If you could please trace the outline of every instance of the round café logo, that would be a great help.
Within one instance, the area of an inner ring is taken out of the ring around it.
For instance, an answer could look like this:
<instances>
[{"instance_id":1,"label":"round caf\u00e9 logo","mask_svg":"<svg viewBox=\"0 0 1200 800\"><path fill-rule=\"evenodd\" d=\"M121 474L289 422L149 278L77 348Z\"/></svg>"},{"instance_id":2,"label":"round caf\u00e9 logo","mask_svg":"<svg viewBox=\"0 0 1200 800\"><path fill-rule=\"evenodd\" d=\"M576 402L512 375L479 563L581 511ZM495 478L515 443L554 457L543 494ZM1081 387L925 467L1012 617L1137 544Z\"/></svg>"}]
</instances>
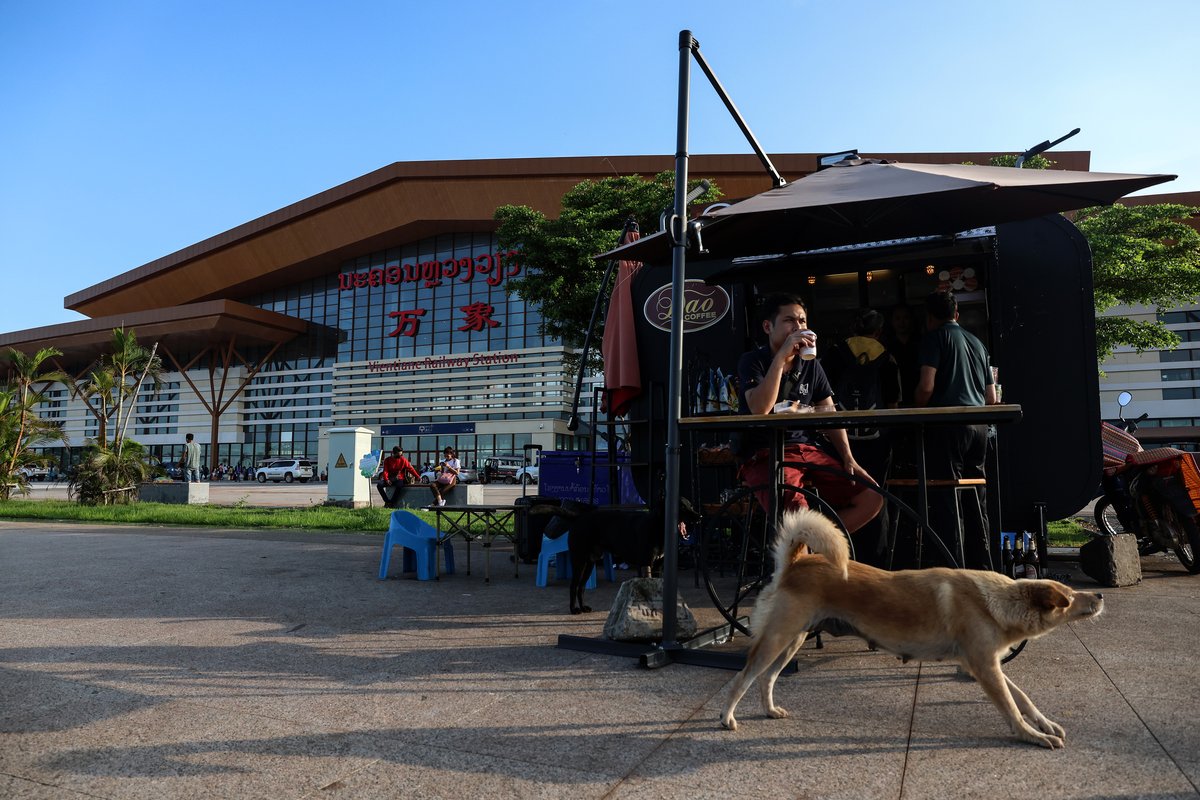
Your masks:
<instances>
[{"instance_id":1,"label":"round caf\u00e9 logo","mask_svg":"<svg viewBox=\"0 0 1200 800\"><path fill-rule=\"evenodd\" d=\"M685 280L683 333L702 330L715 324L725 316L730 306L730 297L722 286L711 286L700 280ZM660 287L650 294L645 303L643 312L646 319L656 328L669 332L671 328L672 298L672 285L668 283Z\"/></svg>"}]
</instances>

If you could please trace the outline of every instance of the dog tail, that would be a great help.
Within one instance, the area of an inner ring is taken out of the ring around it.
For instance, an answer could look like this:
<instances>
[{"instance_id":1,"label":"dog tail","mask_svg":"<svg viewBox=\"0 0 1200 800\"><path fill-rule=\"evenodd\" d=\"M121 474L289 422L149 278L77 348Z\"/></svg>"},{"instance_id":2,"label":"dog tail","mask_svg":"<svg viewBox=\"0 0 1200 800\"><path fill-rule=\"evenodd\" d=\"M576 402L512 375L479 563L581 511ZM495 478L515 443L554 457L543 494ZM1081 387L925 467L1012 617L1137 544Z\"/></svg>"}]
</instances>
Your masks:
<instances>
[{"instance_id":1,"label":"dog tail","mask_svg":"<svg viewBox=\"0 0 1200 800\"><path fill-rule=\"evenodd\" d=\"M844 577L848 578L849 549L843 533L829 519L817 512L807 509L801 509L783 514L779 533L776 539L774 549L776 574L795 559L797 549L802 545L808 545L809 549L824 556Z\"/></svg>"},{"instance_id":2,"label":"dog tail","mask_svg":"<svg viewBox=\"0 0 1200 800\"><path fill-rule=\"evenodd\" d=\"M808 545L809 549L824 556L847 579L849 552L846 540L839 529L822 514L805 509L783 514L779 531L774 544L774 578L759 594L750 616L750 630L755 633L762 630L774 604L778 581L787 566L795 560L799 548L803 545Z\"/></svg>"}]
</instances>

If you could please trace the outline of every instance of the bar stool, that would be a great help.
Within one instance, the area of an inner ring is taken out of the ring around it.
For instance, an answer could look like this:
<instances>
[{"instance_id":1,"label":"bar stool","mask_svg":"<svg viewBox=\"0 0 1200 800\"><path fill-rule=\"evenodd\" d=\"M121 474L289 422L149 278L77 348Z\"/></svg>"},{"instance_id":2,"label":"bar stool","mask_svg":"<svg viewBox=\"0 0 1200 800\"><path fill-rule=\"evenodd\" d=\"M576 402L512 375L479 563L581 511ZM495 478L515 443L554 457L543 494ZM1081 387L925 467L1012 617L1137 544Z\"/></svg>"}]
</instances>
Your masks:
<instances>
[{"instance_id":1,"label":"bar stool","mask_svg":"<svg viewBox=\"0 0 1200 800\"><path fill-rule=\"evenodd\" d=\"M985 478L960 478L958 479L926 479L926 486L929 491L953 491L955 503L956 539L956 548L955 557L960 568L965 565L965 529L962 512L963 511L962 492L969 492L973 499L980 521L984 519L983 504L977 491L978 487L985 487L987 482ZM916 493L919 487L919 481L914 478L894 478L886 482L886 489L893 494L906 493ZM891 521L888 539L888 569L894 568L894 555L899 529L899 514L894 514ZM923 536L916 538L915 555L918 568L922 565ZM987 530L983 532L985 540L984 552L990 554L990 549L986 545Z\"/></svg>"}]
</instances>

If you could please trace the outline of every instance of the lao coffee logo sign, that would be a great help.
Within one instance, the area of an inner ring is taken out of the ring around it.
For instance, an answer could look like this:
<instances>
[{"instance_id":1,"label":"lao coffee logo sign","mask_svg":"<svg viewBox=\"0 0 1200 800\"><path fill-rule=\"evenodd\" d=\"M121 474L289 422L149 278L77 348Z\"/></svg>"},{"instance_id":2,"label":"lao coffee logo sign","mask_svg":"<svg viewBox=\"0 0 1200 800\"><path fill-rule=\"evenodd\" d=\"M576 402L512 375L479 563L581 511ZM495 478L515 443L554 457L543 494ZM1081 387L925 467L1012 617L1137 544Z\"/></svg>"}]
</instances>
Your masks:
<instances>
[{"instance_id":1,"label":"lao coffee logo sign","mask_svg":"<svg viewBox=\"0 0 1200 800\"><path fill-rule=\"evenodd\" d=\"M728 313L731 303L730 297L723 287L710 285L700 280L686 280L684 289L683 332L687 333L702 330L716 324ZM669 332L671 328L672 302L672 286L669 282L652 292L644 304L643 313L648 322L658 329Z\"/></svg>"}]
</instances>

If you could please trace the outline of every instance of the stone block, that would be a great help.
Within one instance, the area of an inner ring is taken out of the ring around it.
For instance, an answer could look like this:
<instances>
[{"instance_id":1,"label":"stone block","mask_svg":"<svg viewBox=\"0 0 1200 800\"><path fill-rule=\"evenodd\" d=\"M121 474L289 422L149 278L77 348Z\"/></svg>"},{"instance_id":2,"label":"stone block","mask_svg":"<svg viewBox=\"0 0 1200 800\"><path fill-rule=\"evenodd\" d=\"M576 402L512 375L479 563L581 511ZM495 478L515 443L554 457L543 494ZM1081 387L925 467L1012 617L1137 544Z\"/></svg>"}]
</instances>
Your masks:
<instances>
[{"instance_id":1,"label":"stone block","mask_svg":"<svg viewBox=\"0 0 1200 800\"><path fill-rule=\"evenodd\" d=\"M660 641L662 637L663 613L663 593L662 580L655 578L634 578L624 582L619 589L605 624L604 631L606 638L618 641L641 642ZM682 640L694 636L697 629L695 616L681 599L677 609L677 639Z\"/></svg>"},{"instance_id":2,"label":"stone block","mask_svg":"<svg viewBox=\"0 0 1200 800\"><path fill-rule=\"evenodd\" d=\"M209 500L209 485L205 482L157 482L143 483L139 486L138 497L140 501L173 504L207 504Z\"/></svg>"},{"instance_id":3,"label":"stone block","mask_svg":"<svg viewBox=\"0 0 1200 800\"><path fill-rule=\"evenodd\" d=\"M1111 536L1098 536L1080 547L1080 562L1082 571L1102 585L1114 587L1134 585L1140 582L1142 577L1140 556L1138 552L1136 537L1132 534L1124 533Z\"/></svg>"},{"instance_id":4,"label":"stone block","mask_svg":"<svg viewBox=\"0 0 1200 800\"><path fill-rule=\"evenodd\" d=\"M411 484L399 488L400 495L393 504L396 508L423 508L432 504L434 498L431 490L427 484ZM476 505L484 505L483 488L480 484L457 484L444 494L447 506ZM373 485L373 491L378 491Z\"/></svg>"}]
</instances>

